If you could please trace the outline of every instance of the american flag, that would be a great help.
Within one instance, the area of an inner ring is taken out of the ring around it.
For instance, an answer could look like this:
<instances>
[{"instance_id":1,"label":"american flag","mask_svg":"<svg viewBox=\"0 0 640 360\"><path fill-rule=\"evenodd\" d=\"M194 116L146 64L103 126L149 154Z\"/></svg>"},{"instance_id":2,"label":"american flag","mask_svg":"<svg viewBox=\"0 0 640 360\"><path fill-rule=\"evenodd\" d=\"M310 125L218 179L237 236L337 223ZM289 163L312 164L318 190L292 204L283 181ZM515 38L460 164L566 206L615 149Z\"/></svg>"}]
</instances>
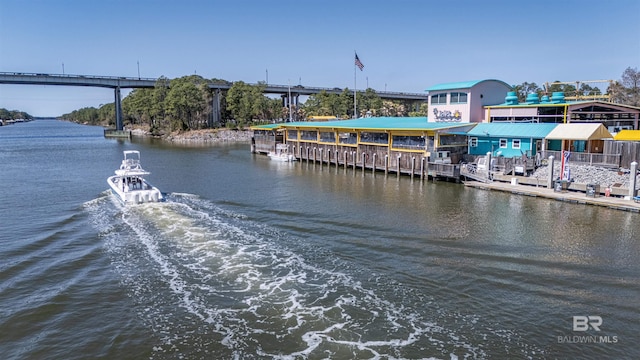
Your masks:
<instances>
[{"instance_id":1,"label":"american flag","mask_svg":"<svg viewBox=\"0 0 640 360\"><path fill-rule=\"evenodd\" d=\"M360 60L356 52L355 57L355 65L362 71L364 67L364 66Z\"/></svg>"}]
</instances>

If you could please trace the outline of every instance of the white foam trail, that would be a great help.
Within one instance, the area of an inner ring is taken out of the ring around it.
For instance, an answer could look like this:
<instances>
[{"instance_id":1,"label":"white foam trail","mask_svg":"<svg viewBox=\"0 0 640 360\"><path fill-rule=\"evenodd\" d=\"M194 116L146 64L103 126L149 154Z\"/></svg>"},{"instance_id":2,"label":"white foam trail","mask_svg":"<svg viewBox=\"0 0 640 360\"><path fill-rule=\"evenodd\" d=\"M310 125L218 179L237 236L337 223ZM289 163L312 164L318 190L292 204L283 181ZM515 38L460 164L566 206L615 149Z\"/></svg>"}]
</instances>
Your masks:
<instances>
[{"instance_id":1,"label":"white foam trail","mask_svg":"<svg viewBox=\"0 0 640 360\"><path fill-rule=\"evenodd\" d=\"M428 348L432 353L468 357L486 357L483 349L424 315L423 309L413 309L389 299L378 289L367 288L346 272L321 268L309 263L300 255L282 246L275 231L251 223L243 216L218 208L212 203L191 194L169 194L174 201L126 207L100 200L84 205L93 215L94 223L104 234L114 257L114 264L124 278L123 283L132 289L132 296L141 303L141 316L148 319L164 342L156 351L184 353L213 342L226 346L226 352L214 346L222 357L241 357L246 354L282 359L322 356L331 353L338 357L394 358L415 357L415 348ZM113 222L113 214L118 214L120 224ZM180 348L181 343L187 343L190 350Z\"/></svg>"}]
</instances>

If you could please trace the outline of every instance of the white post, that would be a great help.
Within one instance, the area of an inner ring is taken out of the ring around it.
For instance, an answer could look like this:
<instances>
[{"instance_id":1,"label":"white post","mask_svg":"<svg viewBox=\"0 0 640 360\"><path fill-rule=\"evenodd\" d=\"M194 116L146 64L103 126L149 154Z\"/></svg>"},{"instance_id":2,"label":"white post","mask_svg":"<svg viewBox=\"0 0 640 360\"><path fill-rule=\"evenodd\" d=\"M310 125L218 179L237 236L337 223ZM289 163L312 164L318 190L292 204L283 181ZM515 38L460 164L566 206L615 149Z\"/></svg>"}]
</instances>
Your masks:
<instances>
[{"instance_id":1,"label":"white post","mask_svg":"<svg viewBox=\"0 0 640 360\"><path fill-rule=\"evenodd\" d=\"M377 154L378 153L373 153L372 158L373 159L372 162L372 173L375 173L376 171Z\"/></svg>"},{"instance_id":2,"label":"white post","mask_svg":"<svg viewBox=\"0 0 640 360\"><path fill-rule=\"evenodd\" d=\"M551 189L552 189L554 185L553 182L554 162L554 157L552 154L548 159L548 176L547 187Z\"/></svg>"},{"instance_id":3,"label":"white post","mask_svg":"<svg viewBox=\"0 0 640 360\"><path fill-rule=\"evenodd\" d=\"M491 180L491 174L492 168L491 159L492 155L491 152L487 152L486 154L486 158L487 164L486 162L487 174L487 179L490 180Z\"/></svg>"},{"instance_id":4,"label":"white post","mask_svg":"<svg viewBox=\"0 0 640 360\"><path fill-rule=\"evenodd\" d=\"M631 164L630 178L629 185L629 190L630 200L634 200L633 199L636 195L636 189L635 191L637 179L636 178L637 173L638 163L634 161Z\"/></svg>"}]
</instances>

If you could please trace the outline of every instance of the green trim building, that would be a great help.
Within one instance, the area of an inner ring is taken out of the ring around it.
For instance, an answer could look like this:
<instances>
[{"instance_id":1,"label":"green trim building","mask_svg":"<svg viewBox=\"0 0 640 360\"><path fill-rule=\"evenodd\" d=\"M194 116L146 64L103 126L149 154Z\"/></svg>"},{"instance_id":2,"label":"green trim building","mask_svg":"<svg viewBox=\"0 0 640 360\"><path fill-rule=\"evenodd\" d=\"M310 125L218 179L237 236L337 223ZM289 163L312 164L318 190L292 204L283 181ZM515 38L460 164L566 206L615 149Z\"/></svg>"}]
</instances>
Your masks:
<instances>
[{"instance_id":1,"label":"green trim building","mask_svg":"<svg viewBox=\"0 0 640 360\"><path fill-rule=\"evenodd\" d=\"M296 122L252 127L255 137L275 139L280 135L289 147L289 152L299 159L332 164L406 173L425 173L429 162L442 162L443 158L448 158L446 162L456 164L466 150L467 138L464 133L476 124L441 123L428 122L426 117L371 117L348 120L313 122ZM261 151L257 146L254 152L268 152L271 147L264 146ZM457 177L456 169L446 169L451 172L452 177Z\"/></svg>"}]
</instances>

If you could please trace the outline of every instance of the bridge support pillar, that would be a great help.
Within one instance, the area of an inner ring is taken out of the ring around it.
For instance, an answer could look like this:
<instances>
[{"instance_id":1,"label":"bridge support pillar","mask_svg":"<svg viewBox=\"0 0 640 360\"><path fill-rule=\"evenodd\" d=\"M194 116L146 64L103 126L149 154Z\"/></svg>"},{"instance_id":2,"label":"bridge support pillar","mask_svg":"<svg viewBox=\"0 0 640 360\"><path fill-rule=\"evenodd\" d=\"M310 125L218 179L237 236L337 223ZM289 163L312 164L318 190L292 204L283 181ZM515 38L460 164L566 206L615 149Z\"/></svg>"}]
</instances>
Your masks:
<instances>
[{"instance_id":1,"label":"bridge support pillar","mask_svg":"<svg viewBox=\"0 0 640 360\"><path fill-rule=\"evenodd\" d=\"M210 127L213 127L221 123L221 111L220 104L221 94L221 90L219 89L215 89L213 94L212 107L212 124L210 124Z\"/></svg>"},{"instance_id":2,"label":"bridge support pillar","mask_svg":"<svg viewBox=\"0 0 640 360\"><path fill-rule=\"evenodd\" d=\"M116 126L116 130L120 130L119 131L123 130L122 108L121 101L121 94L120 87L116 87L114 92L115 100L115 104Z\"/></svg>"},{"instance_id":3,"label":"bridge support pillar","mask_svg":"<svg viewBox=\"0 0 640 360\"><path fill-rule=\"evenodd\" d=\"M298 121L297 110L299 107L299 94L294 94L296 95L281 95L282 102L282 106L287 108L287 109L290 113L290 120L293 121Z\"/></svg>"}]
</instances>

